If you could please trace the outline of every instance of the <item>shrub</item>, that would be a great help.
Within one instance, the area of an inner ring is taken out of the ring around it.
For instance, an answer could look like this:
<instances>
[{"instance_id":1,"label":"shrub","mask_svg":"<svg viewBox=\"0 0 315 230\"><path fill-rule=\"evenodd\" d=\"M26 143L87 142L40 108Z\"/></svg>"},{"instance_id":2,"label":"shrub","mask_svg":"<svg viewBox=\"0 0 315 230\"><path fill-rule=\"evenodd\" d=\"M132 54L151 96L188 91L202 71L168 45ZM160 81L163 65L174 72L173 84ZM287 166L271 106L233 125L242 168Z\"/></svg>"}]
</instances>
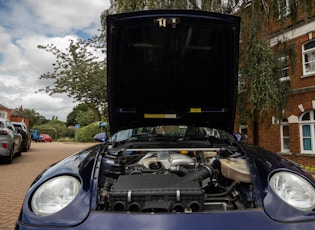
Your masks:
<instances>
[{"instance_id":1,"label":"shrub","mask_svg":"<svg viewBox=\"0 0 315 230\"><path fill-rule=\"evenodd\" d=\"M44 133L49 135L54 139L69 137L67 138L73 138L74 136L74 130L68 128L62 125L54 124L56 125L45 125L35 126L31 129L38 130L41 134L45 134Z\"/></svg>"},{"instance_id":2,"label":"shrub","mask_svg":"<svg viewBox=\"0 0 315 230\"><path fill-rule=\"evenodd\" d=\"M78 142L93 142L94 140L94 136L99 133L100 133L100 129L98 125L98 122L91 124L83 127L79 129L77 129L77 136L76 138Z\"/></svg>"}]
</instances>

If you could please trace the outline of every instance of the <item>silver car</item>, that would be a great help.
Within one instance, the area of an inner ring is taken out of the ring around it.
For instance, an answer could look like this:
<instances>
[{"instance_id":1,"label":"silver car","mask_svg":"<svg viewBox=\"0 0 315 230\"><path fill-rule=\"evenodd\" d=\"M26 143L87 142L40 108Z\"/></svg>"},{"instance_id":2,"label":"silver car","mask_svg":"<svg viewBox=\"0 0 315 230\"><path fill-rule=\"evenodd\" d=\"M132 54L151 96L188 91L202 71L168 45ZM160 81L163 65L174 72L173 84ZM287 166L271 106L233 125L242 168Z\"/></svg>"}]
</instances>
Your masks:
<instances>
[{"instance_id":1,"label":"silver car","mask_svg":"<svg viewBox=\"0 0 315 230\"><path fill-rule=\"evenodd\" d=\"M8 164L12 163L13 157L16 156L21 156L21 148L22 138L21 134L18 133L13 125L10 120L2 118L0 118L0 160L4 163Z\"/></svg>"}]
</instances>

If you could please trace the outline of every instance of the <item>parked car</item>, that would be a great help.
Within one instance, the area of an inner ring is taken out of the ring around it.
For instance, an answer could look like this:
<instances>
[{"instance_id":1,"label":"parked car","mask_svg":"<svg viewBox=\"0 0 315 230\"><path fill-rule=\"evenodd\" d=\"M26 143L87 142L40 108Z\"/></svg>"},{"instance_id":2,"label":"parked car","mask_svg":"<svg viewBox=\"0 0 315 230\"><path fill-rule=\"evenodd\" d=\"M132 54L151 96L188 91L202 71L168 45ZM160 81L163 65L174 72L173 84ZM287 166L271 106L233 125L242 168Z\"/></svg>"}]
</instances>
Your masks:
<instances>
[{"instance_id":1,"label":"parked car","mask_svg":"<svg viewBox=\"0 0 315 230\"><path fill-rule=\"evenodd\" d=\"M52 142L52 137L50 135L46 134L40 134L40 135L41 142Z\"/></svg>"},{"instance_id":2,"label":"parked car","mask_svg":"<svg viewBox=\"0 0 315 230\"><path fill-rule=\"evenodd\" d=\"M12 123L17 131L22 135L22 139L21 150L25 152L27 152L30 148L32 139L31 135L32 136L31 132L27 128L26 124L23 122L12 122Z\"/></svg>"},{"instance_id":3,"label":"parked car","mask_svg":"<svg viewBox=\"0 0 315 230\"><path fill-rule=\"evenodd\" d=\"M14 126L13 125L10 120L2 118L0 118L0 158L1 162L9 164L12 163L14 155L15 156L21 156L21 151L22 135L18 133Z\"/></svg>"},{"instance_id":4,"label":"parked car","mask_svg":"<svg viewBox=\"0 0 315 230\"><path fill-rule=\"evenodd\" d=\"M238 141L233 134L233 129L237 97L239 36L240 22L239 17L208 12L184 10L158 10L154 11L134 12L107 16L107 92L110 132L111 137L104 142L81 151L49 167L37 177L27 192L16 226L16 230L55 229L146 229L183 230L249 229L262 230L315 229L315 179L297 164L262 148ZM99 140L104 141L105 135L98 135Z\"/></svg>"},{"instance_id":5,"label":"parked car","mask_svg":"<svg viewBox=\"0 0 315 230\"><path fill-rule=\"evenodd\" d=\"M41 138L40 133L38 130L31 130L31 135L32 141L39 142L41 142Z\"/></svg>"}]
</instances>

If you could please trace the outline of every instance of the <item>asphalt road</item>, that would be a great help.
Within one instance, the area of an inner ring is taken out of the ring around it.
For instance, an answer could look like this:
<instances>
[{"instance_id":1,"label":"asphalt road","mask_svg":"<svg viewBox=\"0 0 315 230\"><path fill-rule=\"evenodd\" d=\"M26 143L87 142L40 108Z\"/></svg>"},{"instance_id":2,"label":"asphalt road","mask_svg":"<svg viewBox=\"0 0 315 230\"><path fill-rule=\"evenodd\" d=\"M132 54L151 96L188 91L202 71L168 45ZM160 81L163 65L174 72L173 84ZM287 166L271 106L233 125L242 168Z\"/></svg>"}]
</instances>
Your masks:
<instances>
[{"instance_id":1,"label":"asphalt road","mask_svg":"<svg viewBox=\"0 0 315 230\"><path fill-rule=\"evenodd\" d=\"M18 217L19 213L25 194L35 177L48 166L70 155L96 143L63 143L59 142L43 143L38 143L32 142L30 150L27 152L23 152L21 157L14 158L13 163L8 165L0 164L0 230L10 230L14 229L15 223Z\"/></svg>"}]
</instances>

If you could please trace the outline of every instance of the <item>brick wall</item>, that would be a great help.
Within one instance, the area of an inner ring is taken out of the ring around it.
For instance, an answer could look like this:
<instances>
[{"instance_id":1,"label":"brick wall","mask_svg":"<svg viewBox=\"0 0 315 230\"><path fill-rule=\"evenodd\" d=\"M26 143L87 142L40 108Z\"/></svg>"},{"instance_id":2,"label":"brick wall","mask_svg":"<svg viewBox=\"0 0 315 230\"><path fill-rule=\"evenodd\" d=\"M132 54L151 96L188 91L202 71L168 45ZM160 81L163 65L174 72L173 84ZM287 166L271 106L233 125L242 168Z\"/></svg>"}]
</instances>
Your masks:
<instances>
[{"instance_id":1,"label":"brick wall","mask_svg":"<svg viewBox=\"0 0 315 230\"><path fill-rule=\"evenodd\" d=\"M285 33L285 35L292 36L287 42L293 44L295 57L289 60L294 60L295 63L289 63L289 71L291 91L288 108L285 112L285 117L289 120L290 151L293 155L300 154L301 150L301 141L299 119L304 111L315 109L315 76L303 76L303 65L302 48L305 43L312 40L315 40L315 29L314 25L315 7L313 7L312 12L308 14L302 12L300 3L298 6L298 14L296 19L293 22L290 16L282 20L276 17L270 17L269 24L266 31L264 29L264 34L271 40L275 38L281 38L281 32ZM265 116L259 126L259 145L262 147L274 152L281 152L281 146L280 123L272 123L272 114L269 116ZM248 124L248 142L253 144L253 128L251 124ZM239 127L236 121L235 131L238 131ZM315 6L315 0L312 0L312 5ZM286 28L285 26L290 26ZM299 28L304 28L300 30Z\"/></svg>"}]
</instances>

